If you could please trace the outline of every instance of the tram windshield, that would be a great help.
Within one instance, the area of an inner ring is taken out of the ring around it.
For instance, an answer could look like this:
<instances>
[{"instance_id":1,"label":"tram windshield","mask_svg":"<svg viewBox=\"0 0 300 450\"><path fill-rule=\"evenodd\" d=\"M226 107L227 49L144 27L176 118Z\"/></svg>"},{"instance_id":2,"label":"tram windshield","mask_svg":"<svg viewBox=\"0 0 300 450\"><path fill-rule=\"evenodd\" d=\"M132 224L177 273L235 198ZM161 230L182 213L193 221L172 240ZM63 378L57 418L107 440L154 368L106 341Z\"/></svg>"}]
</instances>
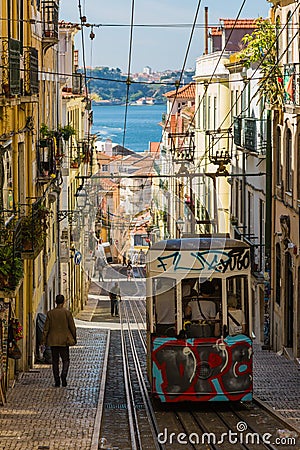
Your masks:
<instances>
[{"instance_id":1,"label":"tram windshield","mask_svg":"<svg viewBox=\"0 0 300 450\"><path fill-rule=\"evenodd\" d=\"M156 324L156 333L171 336L175 336L176 308L176 283L175 279L170 278L166 277L153 278L153 290L154 294L153 299L153 313L154 321Z\"/></svg>"},{"instance_id":2,"label":"tram windshield","mask_svg":"<svg viewBox=\"0 0 300 450\"><path fill-rule=\"evenodd\" d=\"M249 334L249 316L248 283L247 276L236 276L225 278L217 278L203 279L194 277L181 280L178 291L175 278L161 276L152 279L153 299L153 309L152 314L154 326L153 330L157 335L176 336L182 330L193 329L196 337L204 331L205 324L205 337L217 337L230 335ZM202 325L198 329L195 325ZM178 325L182 321L182 326Z\"/></svg>"}]
</instances>

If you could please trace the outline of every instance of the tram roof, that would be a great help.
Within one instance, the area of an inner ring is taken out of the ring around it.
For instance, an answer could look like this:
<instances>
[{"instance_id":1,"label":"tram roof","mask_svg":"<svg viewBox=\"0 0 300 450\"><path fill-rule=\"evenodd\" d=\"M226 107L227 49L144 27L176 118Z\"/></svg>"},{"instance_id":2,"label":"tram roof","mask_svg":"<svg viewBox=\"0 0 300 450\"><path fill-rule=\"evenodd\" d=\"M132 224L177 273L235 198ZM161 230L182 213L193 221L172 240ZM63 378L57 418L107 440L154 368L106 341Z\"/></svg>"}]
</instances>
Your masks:
<instances>
[{"instance_id":1,"label":"tram roof","mask_svg":"<svg viewBox=\"0 0 300 450\"><path fill-rule=\"evenodd\" d=\"M150 250L162 250L169 251L180 250L203 250L214 249L237 248L249 248L248 244L240 240L233 239L224 237L201 237L197 238L192 238L172 239L164 240L157 242L152 245Z\"/></svg>"}]
</instances>

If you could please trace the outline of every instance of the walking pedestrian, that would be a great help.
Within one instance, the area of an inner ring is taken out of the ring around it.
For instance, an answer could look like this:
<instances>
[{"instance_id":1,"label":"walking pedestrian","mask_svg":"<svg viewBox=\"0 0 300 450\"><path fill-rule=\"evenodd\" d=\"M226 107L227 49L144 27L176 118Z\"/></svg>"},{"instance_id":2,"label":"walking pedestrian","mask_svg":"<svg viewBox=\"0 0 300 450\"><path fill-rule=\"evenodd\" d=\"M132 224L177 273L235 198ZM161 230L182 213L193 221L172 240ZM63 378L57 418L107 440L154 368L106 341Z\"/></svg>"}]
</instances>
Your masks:
<instances>
[{"instance_id":1,"label":"walking pedestrian","mask_svg":"<svg viewBox=\"0 0 300 450\"><path fill-rule=\"evenodd\" d=\"M102 258L98 258L96 264L96 270L98 270L99 282L102 281L104 281L103 274L103 270L105 265L103 260Z\"/></svg>"},{"instance_id":2,"label":"walking pedestrian","mask_svg":"<svg viewBox=\"0 0 300 450\"><path fill-rule=\"evenodd\" d=\"M122 265L125 266L126 266L126 252L125 252L122 257Z\"/></svg>"},{"instance_id":3,"label":"walking pedestrian","mask_svg":"<svg viewBox=\"0 0 300 450\"><path fill-rule=\"evenodd\" d=\"M133 274L133 270L131 261L129 258L127 265L127 280L130 281Z\"/></svg>"},{"instance_id":4,"label":"walking pedestrian","mask_svg":"<svg viewBox=\"0 0 300 450\"><path fill-rule=\"evenodd\" d=\"M77 342L76 333L76 329L73 317L70 311L64 308L65 297L61 294L60 294L56 296L56 307L49 311L48 311L44 327L41 344L50 346L52 355L52 367L55 383L55 387L59 387L61 382L63 387L67 386L67 381L66 381L70 363L69 350L69 346L75 345ZM61 377L59 374L59 357L62 361L62 366Z\"/></svg>"},{"instance_id":5,"label":"walking pedestrian","mask_svg":"<svg viewBox=\"0 0 300 450\"><path fill-rule=\"evenodd\" d=\"M111 315L113 318L114 314L117 318L119 316L118 305L119 301L121 301L120 289L117 282L115 282L113 287L111 289L109 296L110 296L111 304Z\"/></svg>"}]
</instances>

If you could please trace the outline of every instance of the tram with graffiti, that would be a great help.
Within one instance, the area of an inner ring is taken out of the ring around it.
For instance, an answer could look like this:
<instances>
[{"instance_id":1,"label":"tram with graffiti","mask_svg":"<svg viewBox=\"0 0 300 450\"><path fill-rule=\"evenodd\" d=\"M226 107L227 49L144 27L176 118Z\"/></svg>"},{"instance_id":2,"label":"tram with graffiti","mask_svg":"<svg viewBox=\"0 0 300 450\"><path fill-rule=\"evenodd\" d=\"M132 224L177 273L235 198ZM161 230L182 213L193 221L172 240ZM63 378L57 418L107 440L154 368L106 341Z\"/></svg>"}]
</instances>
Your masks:
<instances>
[{"instance_id":1,"label":"tram with graffiti","mask_svg":"<svg viewBox=\"0 0 300 450\"><path fill-rule=\"evenodd\" d=\"M162 402L203 401L252 401L252 311L250 277L250 248L246 243L226 237L211 237L187 238L161 241L154 244L148 252L146 264L147 326L147 370L153 396Z\"/></svg>"}]
</instances>

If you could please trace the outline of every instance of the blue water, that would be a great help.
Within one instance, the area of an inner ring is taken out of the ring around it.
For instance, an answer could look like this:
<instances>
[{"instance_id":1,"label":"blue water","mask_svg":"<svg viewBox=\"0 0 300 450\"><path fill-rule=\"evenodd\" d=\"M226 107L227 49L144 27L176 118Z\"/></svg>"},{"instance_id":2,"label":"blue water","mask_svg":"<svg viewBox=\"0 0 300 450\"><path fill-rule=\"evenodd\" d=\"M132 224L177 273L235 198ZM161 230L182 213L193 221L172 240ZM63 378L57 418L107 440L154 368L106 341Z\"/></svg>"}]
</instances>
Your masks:
<instances>
[{"instance_id":1,"label":"blue water","mask_svg":"<svg viewBox=\"0 0 300 450\"><path fill-rule=\"evenodd\" d=\"M160 142L161 138L162 128L159 124L162 119L162 114L166 112L166 105L130 105L128 108L126 125L125 140L124 146L136 152L142 152L149 149L149 142ZM98 135L98 140L105 141L108 137L115 143L123 145L123 138L125 118L125 106L99 106L93 105L93 125L92 132Z\"/></svg>"}]
</instances>

